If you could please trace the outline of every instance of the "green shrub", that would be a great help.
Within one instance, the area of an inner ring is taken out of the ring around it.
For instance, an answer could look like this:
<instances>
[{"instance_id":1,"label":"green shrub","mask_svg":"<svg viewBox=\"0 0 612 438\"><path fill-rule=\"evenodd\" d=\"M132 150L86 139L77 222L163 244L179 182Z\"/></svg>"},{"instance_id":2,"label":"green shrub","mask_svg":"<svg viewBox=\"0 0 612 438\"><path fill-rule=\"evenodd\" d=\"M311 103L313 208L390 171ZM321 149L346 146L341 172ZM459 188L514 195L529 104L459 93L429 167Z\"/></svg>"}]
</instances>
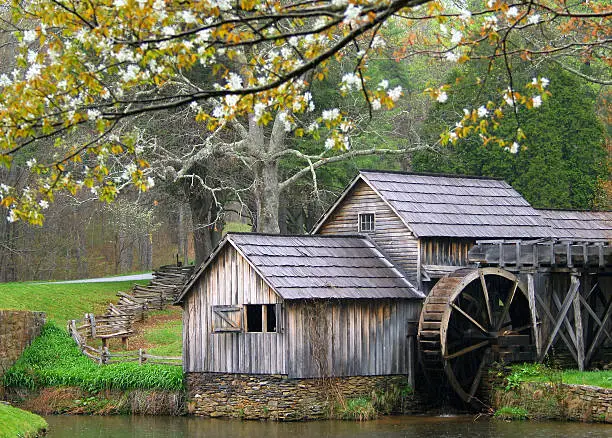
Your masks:
<instances>
[{"instance_id":1,"label":"green shrub","mask_svg":"<svg viewBox=\"0 0 612 438\"><path fill-rule=\"evenodd\" d=\"M4 385L11 387L36 388L54 386L74 386L89 391L97 391L107 389L157 389L178 390L183 389L183 376L181 367L161 365L146 365L140 366L134 362L113 364L101 366L95 363L81 353L74 342L68 335L66 331L49 322L43 329L42 333L24 352L20 358L15 364L4 376Z\"/></svg>"},{"instance_id":2,"label":"green shrub","mask_svg":"<svg viewBox=\"0 0 612 438\"><path fill-rule=\"evenodd\" d=\"M494 418L505 420L526 420L528 417L528 411L522 408L516 407L511 407L505 406L495 411Z\"/></svg>"},{"instance_id":3,"label":"green shrub","mask_svg":"<svg viewBox=\"0 0 612 438\"><path fill-rule=\"evenodd\" d=\"M362 421L376 418L378 414L371 399L360 397L359 398L347 399L344 404L337 408L337 413L339 418L347 420L353 420Z\"/></svg>"}]
</instances>

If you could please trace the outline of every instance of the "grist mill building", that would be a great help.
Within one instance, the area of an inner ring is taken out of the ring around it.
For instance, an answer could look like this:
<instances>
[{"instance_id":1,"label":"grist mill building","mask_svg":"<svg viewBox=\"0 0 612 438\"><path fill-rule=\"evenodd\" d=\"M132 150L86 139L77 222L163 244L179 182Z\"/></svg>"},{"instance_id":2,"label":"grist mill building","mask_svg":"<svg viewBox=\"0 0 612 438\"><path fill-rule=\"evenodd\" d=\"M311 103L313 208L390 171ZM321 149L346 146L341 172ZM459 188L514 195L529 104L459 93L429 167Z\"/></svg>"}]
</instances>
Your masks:
<instances>
[{"instance_id":1,"label":"grist mill building","mask_svg":"<svg viewBox=\"0 0 612 438\"><path fill-rule=\"evenodd\" d=\"M183 358L191 410L200 415L284 419L319 418L326 416L331 393L347 398L366 395L393 386L414 385L417 366L417 329L424 300L439 279L471 264L469 251L478 241L515 242L565 238L587 242L609 242L612 237L611 214L533 209L523 197L504 181L486 178L361 171L307 236L288 236L241 233L228 233L210 257L199 267L177 300L183 307ZM515 305L504 290L498 300L509 307L499 311L509 328ZM506 275L503 280L512 282L513 274ZM514 334L525 341L525 332ZM520 289L517 276L515 290Z\"/></svg>"}]
</instances>

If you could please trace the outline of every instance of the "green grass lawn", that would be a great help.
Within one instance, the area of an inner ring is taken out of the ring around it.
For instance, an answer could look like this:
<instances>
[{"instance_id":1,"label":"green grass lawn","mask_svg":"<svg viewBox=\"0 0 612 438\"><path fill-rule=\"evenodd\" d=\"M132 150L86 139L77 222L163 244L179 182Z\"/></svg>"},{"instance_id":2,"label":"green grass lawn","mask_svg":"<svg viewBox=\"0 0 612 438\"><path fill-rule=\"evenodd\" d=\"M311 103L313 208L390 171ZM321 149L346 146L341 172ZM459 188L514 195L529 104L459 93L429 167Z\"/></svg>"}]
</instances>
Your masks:
<instances>
[{"instance_id":1,"label":"green grass lawn","mask_svg":"<svg viewBox=\"0 0 612 438\"><path fill-rule=\"evenodd\" d=\"M174 319L167 320L147 328L146 332L143 335L145 342L154 346L147 349L147 353L163 356L182 356L182 328L181 309L175 308L157 312L156 314L160 314Z\"/></svg>"},{"instance_id":2,"label":"green grass lawn","mask_svg":"<svg viewBox=\"0 0 612 438\"><path fill-rule=\"evenodd\" d=\"M46 421L41 417L35 414L4 404L0 404L0 438L30 437L34 437L40 429L46 429L48 426Z\"/></svg>"},{"instance_id":3,"label":"green grass lawn","mask_svg":"<svg viewBox=\"0 0 612 438\"><path fill-rule=\"evenodd\" d=\"M590 385L605 388L612 388L612 370L592 371L580 371L575 369L559 370L549 368L541 364L522 364L512 366L513 372L507 377L510 387L514 382L517 384L523 381L530 382L559 382L569 384Z\"/></svg>"},{"instance_id":4,"label":"green grass lawn","mask_svg":"<svg viewBox=\"0 0 612 438\"><path fill-rule=\"evenodd\" d=\"M77 284L61 284L47 283L43 284L25 283L0 283L0 309L43 311L47 313L47 319L63 327L68 320L82 318L84 313L103 314L109 302L117 303L116 292L121 291L127 291L136 283L147 285L148 281L134 282L128 282L87 283Z\"/></svg>"}]
</instances>

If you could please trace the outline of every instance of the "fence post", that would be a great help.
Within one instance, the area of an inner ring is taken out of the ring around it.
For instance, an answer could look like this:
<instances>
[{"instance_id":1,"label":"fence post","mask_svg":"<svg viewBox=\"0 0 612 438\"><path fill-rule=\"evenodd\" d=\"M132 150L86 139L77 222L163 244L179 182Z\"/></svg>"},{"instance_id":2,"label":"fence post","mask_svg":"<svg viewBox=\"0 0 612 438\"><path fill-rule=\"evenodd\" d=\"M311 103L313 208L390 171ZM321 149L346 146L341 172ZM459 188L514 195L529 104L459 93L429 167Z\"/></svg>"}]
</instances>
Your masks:
<instances>
[{"instance_id":1,"label":"fence post","mask_svg":"<svg viewBox=\"0 0 612 438\"><path fill-rule=\"evenodd\" d=\"M96 337L96 332L95 317L93 313L88 314L88 315L90 323L91 337L94 338Z\"/></svg>"},{"instance_id":2,"label":"fence post","mask_svg":"<svg viewBox=\"0 0 612 438\"><path fill-rule=\"evenodd\" d=\"M139 348L138 359L139 366L142 365L143 357L143 352L142 348Z\"/></svg>"}]
</instances>

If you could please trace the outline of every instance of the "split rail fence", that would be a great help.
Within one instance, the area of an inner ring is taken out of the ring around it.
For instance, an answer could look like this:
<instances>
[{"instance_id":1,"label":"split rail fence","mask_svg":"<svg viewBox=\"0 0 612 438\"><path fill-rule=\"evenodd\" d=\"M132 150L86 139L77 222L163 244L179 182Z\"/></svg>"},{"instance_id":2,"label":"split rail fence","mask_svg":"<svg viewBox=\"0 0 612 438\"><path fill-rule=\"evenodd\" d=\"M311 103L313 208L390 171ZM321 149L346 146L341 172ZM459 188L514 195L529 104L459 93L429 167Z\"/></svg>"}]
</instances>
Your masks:
<instances>
[{"instance_id":1,"label":"split rail fence","mask_svg":"<svg viewBox=\"0 0 612 438\"><path fill-rule=\"evenodd\" d=\"M83 354L100 364L109 364L123 362L137 362L141 365L146 363L150 363L182 366L182 357L159 356L148 354L143 348L137 351L111 352L108 347L108 340L114 338L120 338L126 351L129 346L129 338L134 335L133 322L137 320L144 320L148 311L161 310L173 303L193 272L194 266L163 266L154 272L152 281L146 286L134 285L129 293L118 292L119 299L117 304L110 303L104 315L85 314L82 319L68 321L67 331L75 341ZM90 339L101 339L102 346L97 348L87 344Z\"/></svg>"}]
</instances>

